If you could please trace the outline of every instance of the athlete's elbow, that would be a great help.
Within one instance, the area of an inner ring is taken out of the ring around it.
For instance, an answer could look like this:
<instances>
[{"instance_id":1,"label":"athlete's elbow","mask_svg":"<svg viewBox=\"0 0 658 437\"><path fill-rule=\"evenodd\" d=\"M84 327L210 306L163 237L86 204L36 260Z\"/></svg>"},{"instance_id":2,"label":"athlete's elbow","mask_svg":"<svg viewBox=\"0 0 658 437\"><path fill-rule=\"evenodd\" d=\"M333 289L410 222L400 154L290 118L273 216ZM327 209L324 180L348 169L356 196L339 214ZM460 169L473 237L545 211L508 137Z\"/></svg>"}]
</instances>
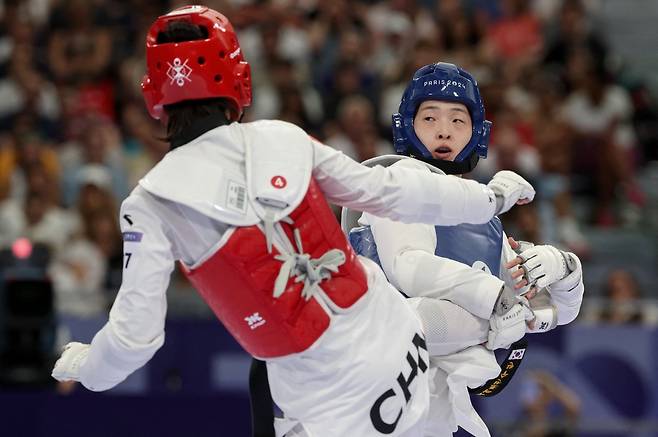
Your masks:
<instances>
[{"instance_id":1,"label":"athlete's elbow","mask_svg":"<svg viewBox=\"0 0 658 437\"><path fill-rule=\"evenodd\" d=\"M94 392L101 392L109 390L113 388L125 380L125 378L117 381L112 381L96 382L92 383L84 381L81 381L81 384L87 389Z\"/></svg>"},{"instance_id":2,"label":"athlete's elbow","mask_svg":"<svg viewBox=\"0 0 658 437\"><path fill-rule=\"evenodd\" d=\"M575 320L579 314L580 310L580 306L578 306L578 307L562 314L559 314L558 319L558 325L565 325L569 324Z\"/></svg>"},{"instance_id":3,"label":"athlete's elbow","mask_svg":"<svg viewBox=\"0 0 658 437\"><path fill-rule=\"evenodd\" d=\"M400 291L410 297L414 297L416 293L414 284L417 273L417 267L419 263L422 251L418 250L403 250L397 254L394 258L390 274L386 271L389 281Z\"/></svg>"}]
</instances>

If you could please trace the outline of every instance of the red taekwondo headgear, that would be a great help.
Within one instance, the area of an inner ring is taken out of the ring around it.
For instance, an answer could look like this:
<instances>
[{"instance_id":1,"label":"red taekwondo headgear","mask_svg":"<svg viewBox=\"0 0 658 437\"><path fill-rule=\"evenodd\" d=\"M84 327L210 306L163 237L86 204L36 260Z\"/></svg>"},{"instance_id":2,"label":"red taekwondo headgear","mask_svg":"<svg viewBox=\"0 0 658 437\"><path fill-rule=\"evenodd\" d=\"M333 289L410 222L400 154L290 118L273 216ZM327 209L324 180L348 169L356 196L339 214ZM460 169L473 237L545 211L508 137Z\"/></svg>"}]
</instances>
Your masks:
<instances>
[{"instance_id":1,"label":"red taekwondo headgear","mask_svg":"<svg viewBox=\"0 0 658 437\"><path fill-rule=\"evenodd\" d=\"M204 6L185 6L159 17L150 27L146 40L146 52L147 70L141 85L147 108L152 118L159 119L165 116L163 106L184 101L215 98L224 98L231 102L231 115L234 120L240 117L245 107L250 105L252 96L250 67L244 58L233 27L225 16L214 10ZM174 21L185 21L198 26L205 38L187 41L158 43L158 35L167 30L168 24Z\"/></svg>"}]
</instances>

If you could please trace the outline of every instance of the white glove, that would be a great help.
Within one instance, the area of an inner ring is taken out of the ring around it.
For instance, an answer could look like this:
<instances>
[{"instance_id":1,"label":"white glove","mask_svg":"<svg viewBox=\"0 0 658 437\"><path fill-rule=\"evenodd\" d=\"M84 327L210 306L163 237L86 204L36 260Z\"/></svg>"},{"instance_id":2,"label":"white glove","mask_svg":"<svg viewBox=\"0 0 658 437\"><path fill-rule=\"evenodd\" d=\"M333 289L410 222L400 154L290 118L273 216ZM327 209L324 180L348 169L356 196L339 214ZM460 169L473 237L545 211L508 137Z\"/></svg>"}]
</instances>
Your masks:
<instances>
[{"instance_id":1,"label":"white glove","mask_svg":"<svg viewBox=\"0 0 658 437\"><path fill-rule=\"evenodd\" d=\"M541 289L568 276L575 267L576 264L569 254L549 245L538 245L525 250L517 255L523 261L519 265L524 271L523 277L528 281L528 285Z\"/></svg>"},{"instance_id":2,"label":"white glove","mask_svg":"<svg viewBox=\"0 0 658 437\"><path fill-rule=\"evenodd\" d=\"M513 172L508 170L504 170L496 173L487 186L493 191L496 196L496 216L508 211L516 204L524 204L529 203L534 199L535 191L531 184L527 182L524 178Z\"/></svg>"},{"instance_id":3,"label":"white glove","mask_svg":"<svg viewBox=\"0 0 658 437\"><path fill-rule=\"evenodd\" d=\"M61 356L55 364L52 373L52 377L59 381L80 381L79 376L79 367L86 361L89 351L90 345L77 342L71 342L66 345Z\"/></svg>"},{"instance_id":4,"label":"white glove","mask_svg":"<svg viewBox=\"0 0 658 437\"><path fill-rule=\"evenodd\" d=\"M499 293L498 297L494 305L493 314L500 316L504 315L513 308L514 305L521 302L525 303L527 301L520 297L517 292L510 287L506 285L504 285Z\"/></svg>"},{"instance_id":5,"label":"white glove","mask_svg":"<svg viewBox=\"0 0 658 437\"><path fill-rule=\"evenodd\" d=\"M548 307L538 309L533 307L532 310L535 318L529 322L527 332L530 333L542 333L547 332L553 329L557 326L557 311L556 306L552 305Z\"/></svg>"},{"instance_id":6,"label":"white glove","mask_svg":"<svg viewBox=\"0 0 658 437\"><path fill-rule=\"evenodd\" d=\"M522 298L525 302L515 304L508 312L503 315L498 315L494 313L490 320L490 329L488 335L488 340L485 345L488 349L493 350L500 348L509 348L511 344L520 339L525 335L527 328L527 321L534 320L534 314L528 306L526 299Z\"/></svg>"}]
</instances>

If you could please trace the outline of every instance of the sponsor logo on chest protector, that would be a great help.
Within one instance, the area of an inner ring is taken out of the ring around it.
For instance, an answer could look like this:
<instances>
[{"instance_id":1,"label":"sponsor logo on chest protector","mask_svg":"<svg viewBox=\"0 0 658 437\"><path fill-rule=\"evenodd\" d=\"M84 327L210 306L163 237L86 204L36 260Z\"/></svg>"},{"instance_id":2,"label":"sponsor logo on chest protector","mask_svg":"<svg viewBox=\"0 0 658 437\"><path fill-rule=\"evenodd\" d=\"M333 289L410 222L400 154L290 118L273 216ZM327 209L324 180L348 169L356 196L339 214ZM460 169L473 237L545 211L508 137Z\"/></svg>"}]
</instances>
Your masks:
<instances>
[{"instance_id":1,"label":"sponsor logo on chest protector","mask_svg":"<svg viewBox=\"0 0 658 437\"><path fill-rule=\"evenodd\" d=\"M248 326L253 330L261 326L266 323L266 320L262 318L258 312L256 312L244 318L245 322L247 322Z\"/></svg>"}]
</instances>

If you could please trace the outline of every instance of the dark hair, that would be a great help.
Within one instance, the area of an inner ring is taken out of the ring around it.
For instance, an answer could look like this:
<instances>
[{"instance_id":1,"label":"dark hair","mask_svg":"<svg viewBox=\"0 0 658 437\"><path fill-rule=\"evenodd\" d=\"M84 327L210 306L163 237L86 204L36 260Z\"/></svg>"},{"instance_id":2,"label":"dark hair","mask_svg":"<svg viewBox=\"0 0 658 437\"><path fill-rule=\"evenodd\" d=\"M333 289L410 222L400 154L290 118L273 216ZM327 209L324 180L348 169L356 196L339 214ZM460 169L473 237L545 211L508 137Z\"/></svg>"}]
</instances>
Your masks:
<instances>
[{"instance_id":1,"label":"dark hair","mask_svg":"<svg viewBox=\"0 0 658 437\"><path fill-rule=\"evenodd\" d=\"M158 44L178 42L198 40L208 38L208 31L205 26L195 25L188 21L184 20L176 20L168 23L166 29L158 34L156 40Z\"/></svg>"},{"instance_id":2,"label":"dark hair","mask_svg":"<svg viewBox=\"0 0 658 437\"><path fill-rule=\"evenodd\" d=\"M167 126L167 135L166 139L169 141L185 130L196 120L200 118L215 114L225 114L226 110L233 106L231 102L227 99L221 98L214 98L210 99L181 101L177 103L163 106L168 117ZM186 20L176 20L168 23L166 29L158 34L156 40L158 44L171 43L204 39L208 38L208 29L204 26L197 26Z\"/></svg>"}]
</instances>

